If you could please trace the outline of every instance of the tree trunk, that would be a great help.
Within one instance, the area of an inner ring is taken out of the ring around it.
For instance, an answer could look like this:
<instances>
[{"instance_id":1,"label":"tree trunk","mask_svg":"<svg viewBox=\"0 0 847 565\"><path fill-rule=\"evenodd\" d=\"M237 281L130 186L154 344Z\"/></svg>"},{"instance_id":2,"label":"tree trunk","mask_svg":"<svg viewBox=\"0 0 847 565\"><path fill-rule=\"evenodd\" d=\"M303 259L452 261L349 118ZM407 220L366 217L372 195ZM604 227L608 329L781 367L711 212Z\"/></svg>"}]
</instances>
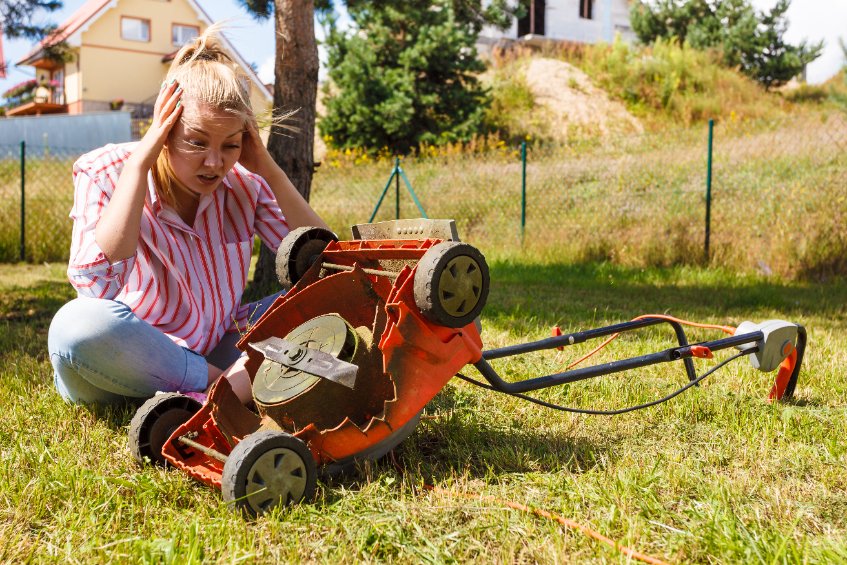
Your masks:
<instances>
[{"instance_id":1,"label":"tree trunk","mask_svg":"<svg viewBox=\"0 0 847 565\"><path fill-rule=\"evenodd\" d=\"M273 106L276 113L297 112L286 122L297 129L293 131L273 125L267 148L274 159L288 176L299 192L308 200L310 195L312 177L314 168L314 140L319 63L314 24L314 0L274 0L274 10L276 41L274 98ZM261 293L266 293L277 287L274 255L266 246L262 245L252 285Z\"/></svg>"}]
</instances>

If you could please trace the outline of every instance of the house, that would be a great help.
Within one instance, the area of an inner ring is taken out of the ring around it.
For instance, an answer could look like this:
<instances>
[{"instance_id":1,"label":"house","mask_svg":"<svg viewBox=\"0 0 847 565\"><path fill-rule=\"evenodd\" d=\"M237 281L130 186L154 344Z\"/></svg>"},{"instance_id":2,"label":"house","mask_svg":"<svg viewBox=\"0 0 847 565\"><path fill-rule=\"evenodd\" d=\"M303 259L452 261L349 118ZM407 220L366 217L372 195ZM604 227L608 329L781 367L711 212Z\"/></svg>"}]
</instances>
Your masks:
<instances>
[{"instance_id":1,"label":"house","mask_svg":"<svg viewBox=\"0 0 847 565\"><path fill-rule=\"evenodd\" d=\"M19 61L17 65L32 66L36 71L35 88L18 99L19 104L7 109L7 116L59 113L76 114L122 109L131 111L135 118L150 117L161 83L179 47L210 25L212 21L195 0L88 0L50 36ZM228 41L223 38L226 48L249 77L251 84L251 103L258 114L269 108L272 102L272 94ZM65 40L71 54L66 62L57 62L49 57L44 48Z\"/></svg>"},{"instance_id":2,"label":"house","mask_svg":"<svg viewBox=\"0 0 847 565\"><path fill-rule=\"evenodd\" d=\"M613 42L617 34L624 41L631 42L635 40L635 35L631 28L629 15L631 0L527 0L524 16L514 21L509 29L502 31L489 26L481 32L480 43L482 49L503 40L519 40L530 43L543 43L550 40L581 43Z\"/></svg>"}]
</instances>

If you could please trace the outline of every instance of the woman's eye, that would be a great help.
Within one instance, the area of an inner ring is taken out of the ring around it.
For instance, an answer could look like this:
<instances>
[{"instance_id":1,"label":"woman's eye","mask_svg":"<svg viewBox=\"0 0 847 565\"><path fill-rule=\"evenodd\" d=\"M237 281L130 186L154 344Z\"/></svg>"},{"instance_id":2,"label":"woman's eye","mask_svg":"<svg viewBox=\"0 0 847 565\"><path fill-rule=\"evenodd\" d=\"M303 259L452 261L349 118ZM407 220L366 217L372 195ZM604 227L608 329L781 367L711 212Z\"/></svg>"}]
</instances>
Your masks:
<instances>
[{"instance_id":1,"label":"woman's eye","mask_svg":"<svg viewBox=\"0 0 847 565\"><path fill-rule=\"evenodd\" d=\"M231 144L224 147L227 149L231 149L229 150L238 149L241 147L240 144Z\"/></svg>"},{"instance_id":2,"label":"woman's eye","mask_svg":"<svg viewBox=\"0 0 847 565\"><path fill-rule=\"evenodd\" d=\"M198 140L188 140L187 143L193 147L202 148L205 146L203 142Z\"/></svg>"}]
</instances>

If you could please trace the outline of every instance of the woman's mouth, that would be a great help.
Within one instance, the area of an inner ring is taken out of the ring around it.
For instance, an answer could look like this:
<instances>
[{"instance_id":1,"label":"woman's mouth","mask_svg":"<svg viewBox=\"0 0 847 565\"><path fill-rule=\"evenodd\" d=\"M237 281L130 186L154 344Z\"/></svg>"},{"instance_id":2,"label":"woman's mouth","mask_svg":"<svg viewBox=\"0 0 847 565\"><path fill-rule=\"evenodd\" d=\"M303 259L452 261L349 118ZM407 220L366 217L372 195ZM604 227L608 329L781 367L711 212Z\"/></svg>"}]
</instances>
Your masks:
<instances>
[{"instance_id":1,"label":"woman's mouth","mask_svg":"<svg viewBox=\"0 0 847 565\"><path fill-rule=\"evenodd\" d=\"M197 175L197 179L204 185L209 185L216 184L220 179L219 175L211 174L201 174Z\"/></svg>"}]
</instances>

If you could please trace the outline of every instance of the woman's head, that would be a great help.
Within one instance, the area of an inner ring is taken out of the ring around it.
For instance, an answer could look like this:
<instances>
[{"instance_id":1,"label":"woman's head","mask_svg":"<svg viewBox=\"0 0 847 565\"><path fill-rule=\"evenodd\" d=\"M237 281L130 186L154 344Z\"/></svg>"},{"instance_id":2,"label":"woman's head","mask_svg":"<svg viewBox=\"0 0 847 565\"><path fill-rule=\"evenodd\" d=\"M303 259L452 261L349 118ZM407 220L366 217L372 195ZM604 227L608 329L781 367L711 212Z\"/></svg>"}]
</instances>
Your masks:
<instances>
[{"instance_id":1,"label":"woman's head","mask_svg":"<svg viewBox=\"0 0 847 565\"><path fill-rule=\"evenodd\" d=\"M249 81L222 47L217 35L217 28L213 26L178 51L165 80L176 81L182 90L180 103L183 107L181 116L169 134L166 146L158 157L154 170L160 197L174 205L177 193L188 194L196 198L213 191L240 156L243 135L251 117Z\"/></svg>"}]
</instances>

